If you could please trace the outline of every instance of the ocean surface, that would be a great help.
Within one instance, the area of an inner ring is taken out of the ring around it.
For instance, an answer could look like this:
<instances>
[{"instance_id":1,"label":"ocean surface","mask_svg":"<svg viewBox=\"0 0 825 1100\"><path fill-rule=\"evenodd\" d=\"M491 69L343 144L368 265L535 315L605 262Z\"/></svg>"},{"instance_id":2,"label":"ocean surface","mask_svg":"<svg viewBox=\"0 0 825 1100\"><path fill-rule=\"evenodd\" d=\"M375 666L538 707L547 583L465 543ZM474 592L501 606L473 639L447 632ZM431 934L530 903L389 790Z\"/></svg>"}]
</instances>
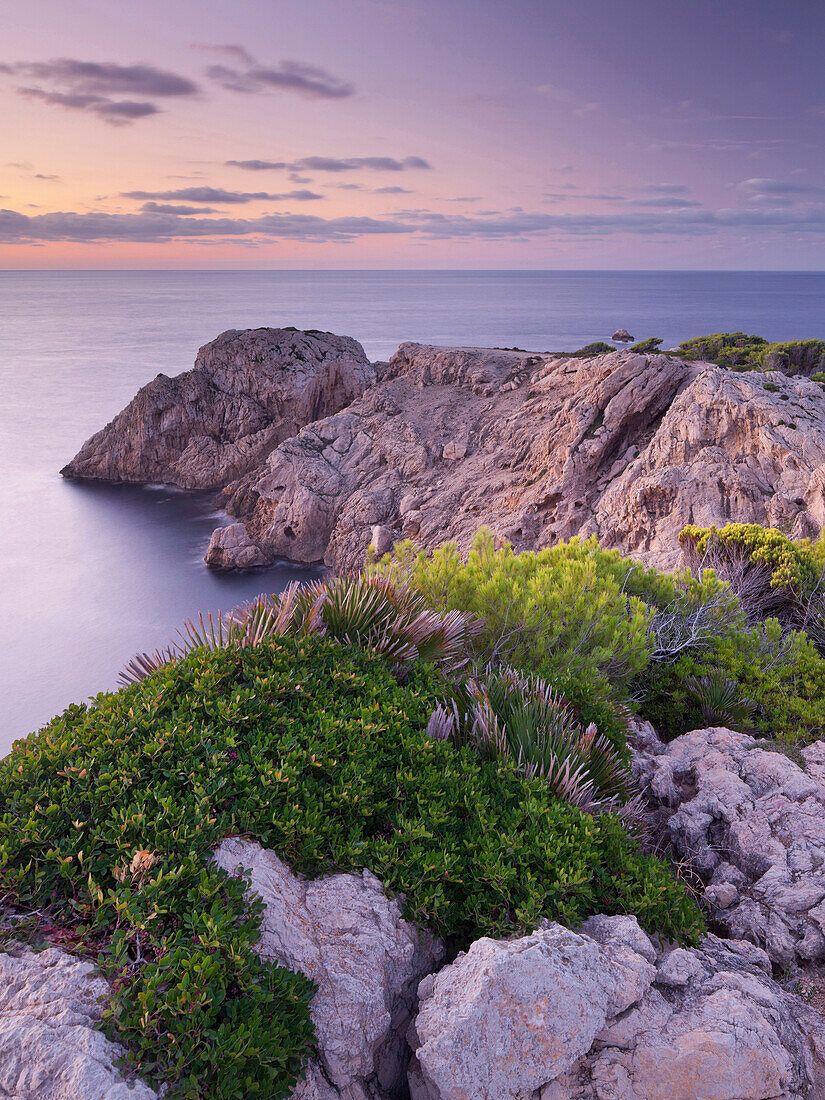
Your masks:
<instances>
[{"instance_id":1,"label":"ocean surface","mask_svg":"<svg viewBox=\"0 0 825 1100\"><path fill-rule=\"evenodd\" d=\"M774 339L825 337L825 273L424 272L30 272L0 271L0 604L4 616L0 652L0 752L67 706L116 685L117 673L136 651L151 649L173 636L184 619L202 610L227 609L263 591L280 591L290 580L318 574L287 564L247 575L220 575L207 570L202 560L212 528L226 519L215 512L210 497L162 489L68 483L57 473L87 437L111 419L158 371L173 375L191 367L198 347L225 329L284 325L327 330L356 337L372 359L388 358L401 341L519 347L537 351L573 349L625 327L638 339L659 335L667 348L692 335L738 328Z\"/></svg>"}]
</instances>

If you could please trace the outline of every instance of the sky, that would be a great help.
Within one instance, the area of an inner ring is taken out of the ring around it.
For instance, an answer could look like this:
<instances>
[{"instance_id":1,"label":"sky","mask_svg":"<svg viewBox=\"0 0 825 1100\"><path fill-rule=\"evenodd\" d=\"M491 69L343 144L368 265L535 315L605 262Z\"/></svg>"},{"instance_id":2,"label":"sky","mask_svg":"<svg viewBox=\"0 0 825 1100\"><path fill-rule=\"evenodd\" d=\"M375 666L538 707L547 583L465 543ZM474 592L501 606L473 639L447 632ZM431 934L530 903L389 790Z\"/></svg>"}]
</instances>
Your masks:
<instances>
[{"instance_id":1,"label":"sky","mask_svg":"<svg viewBox=\"0 0 825 1100\"><path fill-rule=\"evenodd\" d=\"M86 0L0 0L0 268L201 268L736 269L822 270L825 262L825 7L819 0L565 0Z\"/></svg>"}]
</instances>

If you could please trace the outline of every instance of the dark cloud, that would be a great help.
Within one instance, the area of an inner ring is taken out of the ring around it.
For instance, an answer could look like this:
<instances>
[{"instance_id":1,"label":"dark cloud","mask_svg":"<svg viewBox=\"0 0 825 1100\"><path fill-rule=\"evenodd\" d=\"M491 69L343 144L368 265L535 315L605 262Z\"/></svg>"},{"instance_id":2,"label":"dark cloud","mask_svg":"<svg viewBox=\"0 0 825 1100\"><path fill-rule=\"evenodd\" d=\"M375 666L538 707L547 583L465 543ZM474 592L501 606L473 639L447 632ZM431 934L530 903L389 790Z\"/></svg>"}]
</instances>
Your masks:
<instances>
[{"instance_id":1,"label":"dark cloud","mask_svg":"<svg viewBox=\"0 0 825 1100\"><path fill-rule=\"evenodd\" d=\"M178 204L165 204L150 201L143 204L141 208L144 213L155 213L179 215L183 216L194 215L204 215L218 213L216 209L206 206L190 206Z\"/></svg>"},{"instance_id":2,"label":"dark cloud","mask_svg":"<svg viewBox=\"0 0 825 1100\"><path fill-rule=\"evenodd\" d=\"M769 178L753 178L738 183L738 189L751 196L763 197L809 197L813 195L825 195L825 187L807 184L787 182Z\"/></svg>"},{"instance_id":3,"label":"dark cloud","mask_svg":"<svg viewBox=\"0 0 825 1100\"><path fill-rule=\"evenodd\" d=\"M373 189L373 193L378 194L413 194L411 190L398 186L387 186Z\"/></svg>"},{"instance_id":4,"label":"dark cloud","mask_svg":"<svg viewBox=\"0 0 825 1100\"><path fill-rule=\"evenodd\" d=\"M148 65L122 65L114 63L89 62L71 58L60 58L44 62L20 62L0 65L0 72L28 81L17 86L18 94L55 106L92 113L113 125L122 125L159 113L161 109L153 99L196 95L199 90L197 84L183 76ZM119 98L122 96L137 96L149 98Z\"/></svg>"},{"instance_id":5,"label":"dark cloud","mask_svg":"<svg viewBox=\"0 0 825 1100\"><path fill-rule=\"evenodd\" d=\"M272 214L250 219L214 218L149 211L134 214L74 213L58 212L30 215L8 210L0 211L0 239L32 243L65 240L94 242L126 240L159 242L177 239L197 239L296 240L310 242L343 242L370 235L403 235L421 239L466 239L511 240L539 235L553 238L606 236L620 233L641 236L698 236L725 233L812 235L825 235L825 207L782 209L752 208L628 211L600 214L555 214L525 211L504 213L491 211L484 215L451 215L422 210L401 212L389 218L352 217L328 218L292 213Z\"/></svg>"},{"instance_id":6,"label":"dark cloud","mask_svg":"<svg viewBox=\"0 0 825 1100\"><path fill-rule=\"evenodd\" d=\"M282 201L288 200L301 201L310 201L324 198L320 194L306 190L296 190L284 193L251 192L238 192L205 186L154 192L142 191L121 192L122 197L141 200L178 200L195 203L241 204L259 200Z\"/></svg>"},{"instance_id":7,"label":"dark cloud","mask_svg":"<svg viewBox=\"0 0 825 1100\"><path fill-rule=\"evenodd\" d=\"M644 199L635 199L631 200L635 206L671 208L672 209L698 207L702 205L697 201L688 199L678 196L661 195L661 196Z\"/></svg>"},{"instance_id":8,"label":"dark cloud","mask_svg":"<svg viewBox=\"0 0 825 1100\"><path fill-rule=\"evenodd\" d=\"M361 157L339 158L311 156L290 162L254 159L246 160L227 160L225 165L251 171L288 170L292 172L315 171L336 173L357 170L382 171L392 171L397 172L409 169L432 169L431 164L421 157L411 156L400 159L388 157Z\"/></svg>"},{"instance_id":9,"label":"dark cloud","mask_svg":"<svg viewBox=\"0 0 825 1100\"><path fill-rule=\"evenodd\" d=\"M208 78L228 90L249 94L273 90L290 91L308 98L323 99L338 99L352 96L356 90L353 85L336 77L320 67L300 62L287 60L271 66L259 64L241 47L218 47L239 63L240 67L221 63L208 66L205 72Z\"/></svg>"},{"instance_id":10,"label":"dark cloud","mask_svg":"<svg viewBox=\"0 0 825 1100\"><path fill-rule=\"evenodd\" d=\"M666 183L649 184L637 189L644 192L648 192L666 195L681 195L689 193L689 188L685 185Z\"/></svg>"},{"instance_id":11,"label":"dark cloud","mask_svg":"<svg viewBox=\"0 0 825 1100\"><path fill-rule=\"evenodd\" d=\"M57 175L53 174L35 173L33 178L38 179L43 181L56 182L61 182L61 177Z\"/></svg>"}]
</instances>

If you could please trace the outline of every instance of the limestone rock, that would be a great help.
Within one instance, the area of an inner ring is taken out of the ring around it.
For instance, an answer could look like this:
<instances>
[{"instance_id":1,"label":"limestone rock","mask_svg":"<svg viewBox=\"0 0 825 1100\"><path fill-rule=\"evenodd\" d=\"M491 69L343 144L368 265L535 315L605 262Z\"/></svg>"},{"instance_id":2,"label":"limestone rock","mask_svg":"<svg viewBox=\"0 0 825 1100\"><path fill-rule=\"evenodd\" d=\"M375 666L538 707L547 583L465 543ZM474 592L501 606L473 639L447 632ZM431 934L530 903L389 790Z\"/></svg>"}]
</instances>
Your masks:
<instances>
[{"instance_id":1,"label":"limestone rock","mask_svg":"<svg viewBox=\"0 0 825 1100\"><path fill-rule=\"evenodd\" d=\"M660 751L635 753L634 772L645 784L653 806L665 815L666 827L673 846L708 883L705 894L713 919L733 937L745 938L764 948L777 965L793 967L801 961L825 959L825 782L821 768L825 747L821 742L803 751L811 760L810 772L782 754L765 750L752 738L728 729L696 730L677 738Z\"/></svg>"},{"instance_id":2,"label":"limestone rock","mask_svg":"<svg viewBox=\"0 0 825 1100\"><path fill-rule=\"evenodd\" d=\"M614 333L611 338L612 341L617 342L630 342L634 339L625 328L619 328Z\"/></svg>"},{"instance_id":3,"label":"limestone rock","mask_svg":"<svg viewBox=\"0 0 825 1100\"><path fill-rule=\"evenodd\" d=\"M593 917L576 934L553 923L518 941L477 941L466 954L420 985L421 1007L412 1032L417 1047L410 1071L411 1100L698 1100L804 1100L825 1094L825 1023L820 1016L771 980L768 957L753 945L707 936L698 949L659 950L630 917Z\"/></svg>"},{"instance_id":4,"label":"limestone rock","mask_svg":"<svg viewBox=\"0 0 825 1100\"><path fill-rule=\"evenodd\" d=\"M210 567L224 569L247 569L267 565L269 560L250 538L246 529L242 523L237 522L227 526L216 528L211 537L205 560Z\"/></svg>"},{"instance_id":5,"label":"limestone rock","mask_svg":"<svg viewBox=\"0 0 825 1100\"><path fill-rule=\"evenodd\" d=\"M283 966L302 972L318 984L311 1008L320 1054L293 1096L302 1100L382 1100L399 1095L410 1054L405 1035L415 1006L417 983L438 965L443 953L441 945L402 918L399 902L388 900L379 881L367 871L308 881L296 876L271 852L252 842L229 838L216 849L215 861L232 875L243 868L250 872L250 888L266 903L259 953Z\"/></svg>"},{"instance_id":6,"label":"limestone rock","mask_svg":"<svg viewBox=\"0 0 825 1100\"><path fill-rule=\"evenodd\" d=\"M295 434L302 426L339 410L361 394L374 376L361 346L352 338L286 329L258 329L226 331L198 351L194 369L172 378L160 375L143 387L129 405L107 426L90 438L62 472L67 477L143 483L160 482L188 489L215 489L260 464L277 444Z\"/></svg>"},{"instance_id":7,"label":"limestone rock","mask_svg":"<svg viewBox=\"0 0 825 1100\"><path fill-rule=\"evenodd\" d=\"M378 382L345 410L308 426L275 448L264 463L227 487L220 500L246 526L252 539L268 556L325 563L341 571L361 565L377 524L428 549L454 538L465 551L478 527L485 524L520 550L541 548L576 534L598 536L601 542L666 570L680 564L679 533L687 523L755 522L811 535L825 524L825 402L819 385L801 377L733 372L664 355L620 351L585 360L537 357L523 353L402 344Z\"/></svg>"},{"instance_id":8,"label":"limestone rock","mask_svg":"<svg viewBox=\"0 0 825 1100\"><path fill-rule=\"evenodd\" d=\"M116 1066L125 1052L96 1029L110 987L104 978L95 975L93 965L52 947L39 952L21 948L13 953L0 953L0 1095L15 1100L156 1100L156 1092L138 1080L127 1080Z\"/></svg>"}]
</instances>

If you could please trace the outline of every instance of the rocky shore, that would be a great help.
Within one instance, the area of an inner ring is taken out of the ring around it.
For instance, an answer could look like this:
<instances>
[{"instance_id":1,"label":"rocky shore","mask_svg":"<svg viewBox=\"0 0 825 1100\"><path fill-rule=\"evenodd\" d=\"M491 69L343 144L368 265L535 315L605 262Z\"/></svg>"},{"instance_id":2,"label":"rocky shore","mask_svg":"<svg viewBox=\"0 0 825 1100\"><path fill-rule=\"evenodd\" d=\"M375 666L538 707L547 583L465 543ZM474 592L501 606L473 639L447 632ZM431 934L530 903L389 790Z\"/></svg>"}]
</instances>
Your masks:
<instances>
[{"instance_id":1,"label":"rocky shore","mask_svg":"<svg viewBox=\"0 0 825 1100\"><path fill-rule=\"evenodd\" d=\"M678 534L684 526L748 522L780 527L795 536L818 534L825 522L825 398L820 384L802 376L732 371L671 356L620 351L591 358L564 358L504 350L402 344L388 364L371 365L355 340L330 334L261 329L224 333L199 351L194 371L149 383L108 426L91 438L62 472L67 477L149 482L219 490L218 501L238 523L215 531L206 558L216 568L255 568L281 558L344 570L359 567L371 545L381 552L403 537L429 549L452 537L464 548L482 523L520 550L544 547L574 535L589 535L662 569L678 564Z\"/></svg>"}]
</instances>

